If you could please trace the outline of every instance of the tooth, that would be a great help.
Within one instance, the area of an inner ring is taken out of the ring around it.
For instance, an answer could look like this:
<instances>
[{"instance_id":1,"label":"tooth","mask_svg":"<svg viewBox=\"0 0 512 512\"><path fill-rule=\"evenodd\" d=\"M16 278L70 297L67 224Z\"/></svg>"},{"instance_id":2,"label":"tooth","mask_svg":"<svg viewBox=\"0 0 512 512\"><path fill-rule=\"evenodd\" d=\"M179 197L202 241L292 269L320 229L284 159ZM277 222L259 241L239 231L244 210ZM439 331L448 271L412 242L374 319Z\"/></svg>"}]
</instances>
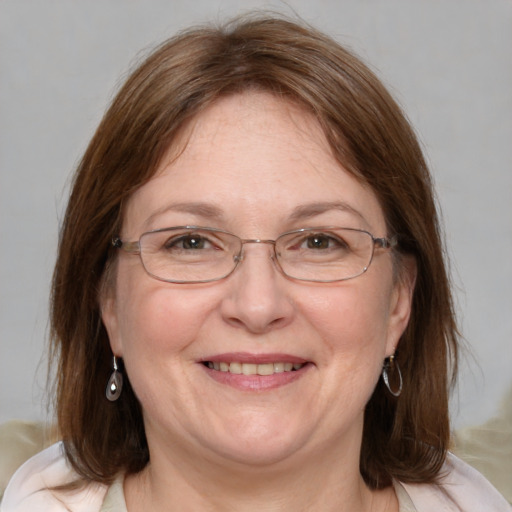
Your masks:
<instances>
[{"instance_id":1,"label":"tooth","mask_svg":"<svg viewBox=\"0 0 512 512\"><path fill-rule=\"evenodd\" d=\"M265 364L258 364L257 367L257 374L263 376L268 375L272 375L274 372L274 364L272 363L269 363Z\"/></svg>"},{"instance_id":2,"label":"tooth","mask_svg":"<svg viewBox=\"0 0 512 512\"><path fill-rule=\"evenodd\" d=\"M274 369L274 373L280 373L284 372L284 363L274 363L273 365Z\"/></svg>"},{"instance_id":3,"label":"tooth","mask_svg":"<svg viewBox=\"0 0 512 512\"><path fill-rule=\"evenodd\" d=\"M231 362L229 366L229 369L230 373L237 374L242 374L242 367L241 363L233 362Z\"/></svg>"},{"instance_id":4,"label":"tooth","mask_svg":"<svg viewBox=\"0 0 512 512\"><path fill-rule=\"evenodd\" d=\"M245 375L255 375L257 372L257 365L255 364L250 364L244 363L246 364L242 364L242 373Z\"/></svg>"},{"instance_id":5,"label":"tooth","mask_svg":"<svg viewBox=\"0 0 512 512\"><path fill-rule=\"evenodd\" d=\"M268 376L276 373L289 372L293 370L299 370L305 365L301 363L278 362L274 363L252 364L254 363L224 362L216 362L208 361L207 364L208 368L213 369L217 371L228 372L235 374L254 375Z\"/></svg>"}]
</instances>

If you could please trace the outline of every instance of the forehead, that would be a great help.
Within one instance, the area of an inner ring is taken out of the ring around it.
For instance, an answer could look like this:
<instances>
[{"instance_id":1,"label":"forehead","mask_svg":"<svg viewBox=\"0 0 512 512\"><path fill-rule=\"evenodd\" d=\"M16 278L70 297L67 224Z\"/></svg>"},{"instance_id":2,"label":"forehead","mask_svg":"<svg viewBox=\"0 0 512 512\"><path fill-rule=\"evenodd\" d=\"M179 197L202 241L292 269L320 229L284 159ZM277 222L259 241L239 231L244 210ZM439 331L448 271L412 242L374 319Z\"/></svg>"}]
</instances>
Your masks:
<instances>
[{"instance_id":1,"label":"forehead","mask_svg":"<svg viewBox=\"0 0 512 512\"><path fill-rule=\"evenodd\" d=\"M174 204L199 203L219 212L231 224L246 217L252 218L253 224L269 215L283 222L299 208L311 204L344 203L381 226L382 212L372 191L360 183L335 159L320 125L313 115L300 106L267 93L251 92L227 97L216 101L186 126L178 140L168 151L152 179L133 194L128 202L125 217L125 225L129 231L156 228L148 221ZM235 226L222 225L229 230ZM369 229L373 225L360 226Z\"/></svg>"},{"instance_id":2,"label":"forehead","mask_svg":"<svg viewBox=\"0 0 512 512\"><path fill-rule=\"evenodd\" d=\"M248 91L241 93L221 97L186 124L168 151L156 172L156 176L178 166L173 164L179 159L179 167L195 160L199 162L214 157L215 161L227 168L228 163L236 157L240 173L248 171L247 167L257 163L261 165L266 151L272 151L272 158L282 158L286 161L310 161L314 166L315 160L324 161L328 158L334 160L330 146L316 118L304 107L290 100L262 91ZM271 171L278 173L279 160ZM253 159L257 154L258 160Z\"/></svg>"}]
</instances>

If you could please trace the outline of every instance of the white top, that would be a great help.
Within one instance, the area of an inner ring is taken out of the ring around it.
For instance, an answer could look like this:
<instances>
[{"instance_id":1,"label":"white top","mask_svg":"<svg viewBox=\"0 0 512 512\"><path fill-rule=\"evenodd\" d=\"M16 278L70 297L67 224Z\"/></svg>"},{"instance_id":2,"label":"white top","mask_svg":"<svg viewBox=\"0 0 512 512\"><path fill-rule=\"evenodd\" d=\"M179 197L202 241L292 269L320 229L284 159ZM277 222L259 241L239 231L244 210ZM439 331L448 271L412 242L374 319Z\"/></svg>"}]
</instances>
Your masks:
<instances>
[{"instance_id":1,"label":"white top","mask_svg":"<svg viewBox=\"0 0 512 512\"><path fill-rule=\"evenodd\" d=\"M76 491L56 491L49 488L74 481L78 478L65 460L62 443L57 443L32 458L19 468L9 483L0 506L0 512L127 512L123 489L123 477L118 478L110 487L95 483L90 483ZM512 507L480 473L450 453L442 470L442 475L439 484L403 484L395 481L394 486L402 512L512 512Z\"/></svg>"}]
</instances>

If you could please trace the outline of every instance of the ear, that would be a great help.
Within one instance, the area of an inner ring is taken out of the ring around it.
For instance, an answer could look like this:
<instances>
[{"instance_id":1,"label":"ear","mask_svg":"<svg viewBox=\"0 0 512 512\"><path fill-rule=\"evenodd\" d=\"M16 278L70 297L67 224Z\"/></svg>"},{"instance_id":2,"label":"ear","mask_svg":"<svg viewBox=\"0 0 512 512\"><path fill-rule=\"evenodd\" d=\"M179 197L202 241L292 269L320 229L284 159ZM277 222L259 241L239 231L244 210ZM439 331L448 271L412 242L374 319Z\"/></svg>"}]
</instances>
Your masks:
<instances>
[{"instance_id":1,"label":"ear","mask_svg":"<svg viewBox=\"0 0 512 512\"><path fill-rule=\"evenodd\" d=\"M110 288L107 291L104 286L100 296L100 305L101 317L107 331L111 348L114 355L121 358L123 354L122 348L117 311L117 303L114 290Z\"/></svg>"},{"instance_id":2,"label":"ear","mask_svg":"<svg viewBox=\"0 0 512 512\"><path fill-rule=\"evenodd\" d=\"M411 256L402 256L400 263L399 275L395 279L394 287L391 294L386 352L387 357L394 354L400 339L408 324L412 308L412 303L417 273L417 267L415 259Z\"/></svg>"}]
</instances>

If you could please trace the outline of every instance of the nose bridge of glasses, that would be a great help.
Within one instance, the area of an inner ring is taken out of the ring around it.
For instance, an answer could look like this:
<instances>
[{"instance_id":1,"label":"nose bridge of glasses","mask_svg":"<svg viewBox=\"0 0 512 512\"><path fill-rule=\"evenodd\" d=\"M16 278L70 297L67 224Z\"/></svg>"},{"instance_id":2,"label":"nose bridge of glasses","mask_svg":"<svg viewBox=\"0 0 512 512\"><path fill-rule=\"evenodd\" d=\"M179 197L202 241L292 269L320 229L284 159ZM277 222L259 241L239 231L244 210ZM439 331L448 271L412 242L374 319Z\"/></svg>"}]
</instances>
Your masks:
<instances>
[{"instance_id":1,"label":"nose bridge of glasses","mask_svg":"<svg viewBox=\"0 0 512 512\"><path fill-rule=\"evenodd\" d=\"M269 245L273 247L270 257L273 261L275 258L275 247L276 241L268 239L241 239L241 246L240 253L234 257L235 262L239 263L243 261L245 256L245 244L264 244Z\"/></svg>"}]
</instances>

